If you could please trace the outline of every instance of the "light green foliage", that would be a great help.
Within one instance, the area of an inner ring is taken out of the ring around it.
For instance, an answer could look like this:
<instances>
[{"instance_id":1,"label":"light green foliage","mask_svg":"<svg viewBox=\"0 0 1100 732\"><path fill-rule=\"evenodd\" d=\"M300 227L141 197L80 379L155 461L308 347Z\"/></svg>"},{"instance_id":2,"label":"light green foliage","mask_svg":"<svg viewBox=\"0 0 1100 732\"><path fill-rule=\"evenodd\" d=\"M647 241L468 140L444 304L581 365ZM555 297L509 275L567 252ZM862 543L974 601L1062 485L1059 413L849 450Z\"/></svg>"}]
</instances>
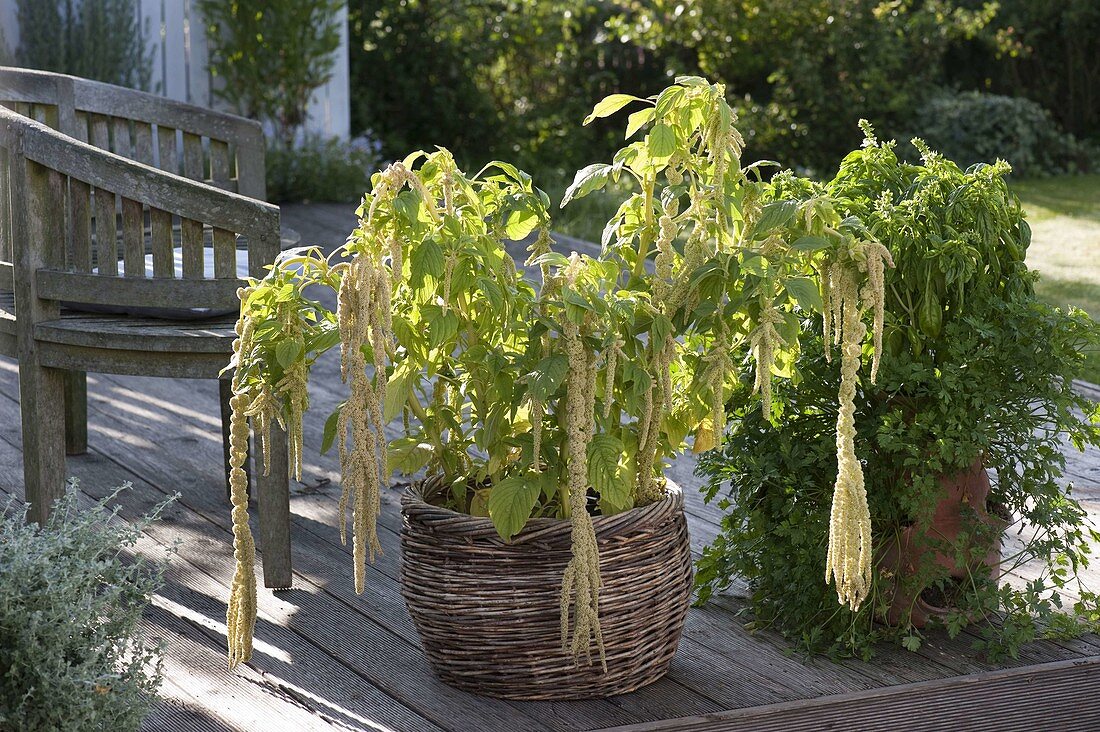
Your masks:
<instances>
[{"instance_id":1,"label":"light green foliage","mask_svg":"<svg viewBox=\"0 0 1100 732\"><path fill-rule=\"evenodd\" d=\"M596 436L589 447L588 473L604 511L615 512L652 499L666 459L682 449L689 437L707 426L764 311L779 313L774 361L762 364L763 373L790 377L798 343L798 308L821 306L815 283L818 269L833 261L848 262L864 233L857 219L842 220L828 197L785 198L771 185L753 180L740 167L741 144L721 87L690 76L648 100L620 96L596 106L595 118L629 103L651 114L611 163L591 165L579 172L567 196L577 200L616 180L635 188L605 228L603 256L570 259L551 250L540 235L528 266L542 271L543 285L515 271L503 244L549 226L548 200L526 174L506 163L492 163L476 176L462 174L446 151L413 154L401 164L411 177L392 189L393 171L377 174L359 212L363 223L329 263L314 249L287 254L249 296L246 309L255 324L255 350L241 366L253 388L280 383L291 352L308 363L337 343L335 315L303 295L308 285L319 284L338 290L347 267L338 260L370 251L386 259L393 276L392 343L385 389L385 420L405 415L406 437L390 444L390 467L445 475L451 487L450 506L479 513L493 487L510 485L508 498L488 498L488 510L503 535L511 535L530 516L567 516L564 411L568 364L561 337L567 322L578 327L596 370ZM512 477L539 484L539 496L515 488ZM662 243L662 217L680 233ZM340 421L329 419L326 442L332 444ZM287 312L296 313L294 326L279 325ZM366 343L367 363L377 360L371 343ZM536 432L540 443L540 461L533 461ZM652 255L658 254L655 272L646 268ZM616 348L615 370L606 368Z\"/></svg>"},{"instance_id":2,"label":"light green foliage","mask_svg":"<svg viewBox=\"0 0 1100 732\"><path fill-rule=\"evenodd\" d=\"M1033 289L1035 277L1023 262L1031 235L1018 202L1005 185L1006 164L980 165L965 171L916 141L924 160L917 165L899 161L891 145L876 142L867 127L865 147L846 156L835 179L822 184L780 175L774 185L792 191L824 193L844 202L842 213L858 215L892 253L897 267L886 272L885 346L877 385L862 379L856 414L859 456L866 464L868 494L877 548L914 520L928 516L942 493L937 478L969 467L978 458L996 474L989 511L1011 517L1007 533L1022 542L1005 550L1003 570L1010 571L1027 562L1028 583L997 582L978 568L963 583L949 579L943 569L927 561L906 583L906 589L927 591L958 609L945 622L952 636L974 623L972 641L994 658L1016 654L1023 643L1044 634L1065 635L1095 628L1098 598L1075 580L1076 569L1086 566L1098 536L1063 478L1062 440L1100 445L1095 405L1073 393L1071 383L1082 365L1081 351L1100 342L1098 326L1080 311L1058 311L1037 301ZM816 338L807 335L797 367L805 376L799 389L780 388L781 421L775 426L759 419L743 388L731 400L730 443L725 453L706 456L702 466L712 501L729 488L722 533L701 559L698 581L703 599L738 575L749 579L756 622L772 625L810 650L869 656L875 641L887 636L913 649L922 637L905 619L893 630L874 621L886 602L882 587L891 580L876 571L870 600L857 612L838 607L821 585L820 529L829 519L829 475L833 469L832 392L839 375ZM979 538L974 546L933 544L963 565L973 565L991 529L975 521L962 536ZM804 332L817 331L813 321L804 321Z\"/></svg>"},{"instance_id":3,"label":"light green foliage","mask_svg":"<svg viewBox=\"0 0 1100 732\"><path fill-rule=\"evenodd\" d=\"M335 14L343 3L338 0L198 0L197 6L206 21L210 53L210 70L224 82L215 87L215 93L236 107L241 114L274 123L277 140L288 148L293 142L297 131L304 122L310 95L331 78L334 60L332 55L339 45L340 33Z\"/></svg>"},{"instance_id":4,"label":"light green foliage","mask_svg":"<svg viewBox=\"0 0 1100 732\"><path fill-rule=\"evenodd\" d=\"M142 522L125 523L107 506L118 492L88 508L78 508L76 487L71 487L42 529L26 522L26 508L9 501L0 514L0 630L0 728L14 732L66 731L87 732L138 730L162 678L158 649L138 637L138 623L152 593L162 584L164 566L131 553L145 525L164 508L160 506Z\"/></svg>"},{"instance_id":5,"label":"light green foliage","mask_svg":"<svg viewBox=\"0 0 1100 732\"><path fill-rule=\"evenodd\" d=\"M25 67L59 72L134 88L147 89L150 82L153 55L146 46L150 28L140 25L137 0L101 0L82 2L75 0L18 0L19 45L13 54L17 64Z\"/></svg>"}]
</instances>

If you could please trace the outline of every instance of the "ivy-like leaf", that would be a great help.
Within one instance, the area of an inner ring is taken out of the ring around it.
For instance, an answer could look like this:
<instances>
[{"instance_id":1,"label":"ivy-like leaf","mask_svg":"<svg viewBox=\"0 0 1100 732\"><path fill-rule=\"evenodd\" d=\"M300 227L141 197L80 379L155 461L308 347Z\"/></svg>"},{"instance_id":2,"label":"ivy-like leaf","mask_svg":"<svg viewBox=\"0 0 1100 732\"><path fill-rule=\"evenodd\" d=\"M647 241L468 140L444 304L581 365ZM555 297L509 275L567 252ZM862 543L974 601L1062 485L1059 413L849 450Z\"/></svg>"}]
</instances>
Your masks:
<instances>
[{"instance_id":1,"label":"ivy-like leaf","mask_svg":"<svg viewBox=\"0 0 1100 732\"><path fill-rule=\"evenodd\" d=\"M487 501L489 516L502 539L508 541L523 529L541 492L539 481L519 476L510 476L491 487Z\"/></svg>"}]
</instances>

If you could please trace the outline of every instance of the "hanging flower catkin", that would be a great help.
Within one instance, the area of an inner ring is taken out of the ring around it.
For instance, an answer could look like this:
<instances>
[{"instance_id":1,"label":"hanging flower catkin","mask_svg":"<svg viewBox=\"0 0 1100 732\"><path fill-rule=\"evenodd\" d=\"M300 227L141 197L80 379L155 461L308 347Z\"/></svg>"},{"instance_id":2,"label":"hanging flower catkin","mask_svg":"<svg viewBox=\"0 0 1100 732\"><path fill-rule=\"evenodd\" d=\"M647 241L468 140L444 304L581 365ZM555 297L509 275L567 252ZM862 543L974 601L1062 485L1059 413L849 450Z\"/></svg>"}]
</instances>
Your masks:
<instances>
[{"instance_id":1,"label":"hanging flower catkin","mask_svg":"<svg viewBox=\"0 0 1100 732\"><path fill-rule=\"evenodd\" d=\"M836 329L841 341L841 381L836 432L838 468L830 517L829 538L825 577L826 582L835 581L839 601L856 611L868 594L871 583L871 524L862 468L855 452L854 398L861 355L861 346L866 330L861 320L856 273L849 269L842 269L833 289L834 306L838 305L843 319Z\"/></svg>"},{"instance_id":2,"label":"hanging flower catkin","mask_svg":"<svg viewBox=\"0 0 1100 732\"><path fill-rule=\"evenodd\" d=\"M352 499L354 579L356 592L361 593L365 586L365 567L367 556L372 560L381 551L376 525L380 504L380 494L385 446L381 416L384 393L379 394L386 377L385 368L377 369L377 362L386 356L375 351L375 384L367 375L362 346L380 339L371 336L372 326L378 327L386 317L376 312L379 307L389 308L389 303L375 297L381 278L375 276L374 260L368 252L363 252L347 265L338 295L338 320L341 339L341 376L350 385L350 396L340 416L337 430L343 485L339 514L341 541L346 544L346 520L348 500ZM350 448L347 440L349 428L355 449Z\"/></svg>"},{"instance_id":3,"label":"hanging flower catkin","mask_svg":"<svg viewBox=\"0 0 1100 732\"><path fill-rule=\"evenodd\" d=\"M599 613L599 596L601 584L598 547L594 525L587 509L588 470L587 451L595 430L595 395L596 373L595 360L582 340L580 326L565 317L562 324L564 346L568 362L568 372L566 384L566 469L571 518L572 555L564 573L561 594L561 637L563 650L570 652L578 663L583 659L591 664L591 647L594 642L603 670L607 669ZM572 284L577 276L579 259L574 252L565 274L567 283ZM570 607L571 603L573 625L570 643Z\"/></svg>"},{"instance_id":4,"label":"hanging flower catkin","mask_svg":"<svg viewBox=\"0 0 1100 732\"><path fill-rule=\"evenodd\" d=\"M759 323L749 336L749 342L755 358L756 369L754 393L759 393L761 398L761 408L765 419L770 419L772 407L771 372L775 359L776 351L785 343L774 326L783 321L782 313L775 309L774 304L769 301L761 310Z\"/></svg>"},{"instance_id":5,"label":"hanging flower catkin","mask_svg":"<svg viewBox=\"0 0 1100 732\"><path fill-rule=\"evenodd\" d=\"M248 512L248 478L244 468L248 455L249 429L247 413L252 401L243 383L242 370L239 366L233 377L233 395L230 401L232 411L230 425L230 483L235 569L226 616L227 628L228 662L230 670L251 658L257 606L257 591L254 571L255 557L255 546L249 525ZM237 291L241 302L241 313L236 326L237 337L234 341L233 348L237 363L241 364L252 345L252 323L247 314L247 300L251 290L246 287Z\"/></svg>"}]
</instances>

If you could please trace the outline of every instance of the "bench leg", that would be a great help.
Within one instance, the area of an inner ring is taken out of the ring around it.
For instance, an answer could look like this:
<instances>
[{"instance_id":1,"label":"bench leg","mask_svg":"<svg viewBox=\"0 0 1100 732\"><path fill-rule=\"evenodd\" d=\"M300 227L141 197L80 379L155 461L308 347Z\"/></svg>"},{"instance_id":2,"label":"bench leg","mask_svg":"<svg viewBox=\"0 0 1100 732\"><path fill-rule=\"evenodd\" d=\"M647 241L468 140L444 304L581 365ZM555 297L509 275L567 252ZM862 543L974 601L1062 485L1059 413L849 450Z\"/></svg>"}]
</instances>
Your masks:
<instances>
[{"instance_id":1,"label":"bench leg","mask_svg":"<svg viewBox=\"0 0 1100 732\"><path fill-rule=\"evenodd\" d=\"M22 429L25 496L30 506L29 519L41 525L45 523L55 500L63 495L66 482L64 442L64 372L32 363L21 362L19 366L20 401Z\"/></svg>"},{"instance_id":2,"label":"bench leg","mask_svg":"<svg viewBox=\"0 0 1100 732\"><path fill-rule=\"evenodd\" d=\"M231 417L232 410L230 403L232 395L232 383L230 379L219 379L219 392L222 427L224 469L226 484L226 500L231 502L231 489L229 480L230 468L230 450L229 445ZM248 496L252 497L250 467L251 453L243 466L248 482Z\"/></svg>"},{"instance_id":3,"label":"bench leg","mask_svg":"<svg viewBox=\"0 0 1100 732\"><path fill-rule=\"evenodd\" d=\"M260 548L263 556L264 585L269 588L289 588L292 582L289 499L289 471L286 433L276 424L272 426L270 450L271 455L270 468L266 475L261 464L262 460L257 457L255 475L257 488Z\"/></svg>"},{"instance_id":4,"label":"bench leg","mask_svg":"<svg viewBox=\"0 0 1100 732\"><path fill-rule=\"evenodd\" d=\"M65 450L67 455L81 455L87 453L87 377L85 372L79 371L64 371L65 428Z\"/></svg>"}]
</instances>

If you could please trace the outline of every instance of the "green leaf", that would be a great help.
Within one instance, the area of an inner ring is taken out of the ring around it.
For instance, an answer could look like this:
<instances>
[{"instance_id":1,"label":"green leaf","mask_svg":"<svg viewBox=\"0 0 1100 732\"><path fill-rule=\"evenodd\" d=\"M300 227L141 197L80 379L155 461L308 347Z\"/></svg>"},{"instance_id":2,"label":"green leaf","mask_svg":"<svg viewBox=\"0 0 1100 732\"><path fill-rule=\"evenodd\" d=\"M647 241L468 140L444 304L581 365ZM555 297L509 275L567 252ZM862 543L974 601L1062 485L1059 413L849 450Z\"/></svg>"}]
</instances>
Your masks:
<instances>
[{"instance_id":1,"label":"green leaf","mask_svg":"<svg viewBox=\"0 0 1100 732\"><path fill-rule=\"evenodd\" d=\"M676 136L674 131L669 125L662 123L658 123L653 128L647 138L647 147L648 153L651 158L668 158L675 152L676 146Z\"/></svg>"},{"instance_id":2,"label":"green leaf","mask_svg":"<svg viewBox=\"0 0 1100 732\"><path fill-rule=\"evenodd\" d=\"M601 502L619 509L631 503L630 486L619 466L624 453L623 443L616 437L607 433L595 435L588 447L588 479L595 490L600 494Z\"/></svg>"},{"instance_id":3,"label":"green leaf","mask_svg":"<svg viewBox=\"0 0 1100 732\"><path fill-rule=\"evenodd\" d=\"M596 104L592 112L584 119L583 124L587 125L595 119L610 116L628 104L632 101L638 100L638 98L627 94L611 94Z\"/></svg>"},{"instance_id":4,"label":"green leaf","mask_svg":"<svg viewBox=\"0 0 1100 732\"><path fill-rule=\"evenodd\" d=\"M330 450L337 436L337 432L340 416L346 404L346 401L337 406L335 410L331 413L324 424L321 448L321 453L324 454Z\"/></svg>"},{"instance_id":5,"label":"green leaf","mask_svg":"<svg viewBox=\"0 0 1100 732\"><path fill-rule=\"evenodd\" d=\"M797 209L797 202L792 200L784 200L775 202L765 205L753 231L755 238L789 222L795 214Z\"/></svg>"},{"instance_id":6,"label":"green leaf","mask_svg":"<svg viewBox=\"0 0 1100 732\"><path fill-rule=\"evenodd\" d=\"M387 447L388 453L388 465L393 470L408 475L414 474L426 466L433 455L433 450L431 444L423 443L413 437L402 437L391 441Z\"/></svg>"},{"instance_id":7,"label":"green leaf","mask_svg":"<svg viewBox=\"0 0 1100 732\"><path fill-rule=\"evenodd\" d=\"M628 118L628 123L625 135L626 140L632 137L637 131L654 118L655 112L655 108L648 107L631 114Z\"/></svg>"},{"instance_id":8,"label":"green leaf","mask_svg":"<svg viewBox=\"0 0 1100 732\"><path fill-rule=\"evenodd\" d=\"M454 312L449 311L445 314L439 312L429 321L429 336L428 340L430 348L435 348L453 339L457 333L459 328L459 321Z\"/></svg>"},{"instance_id":9,"label":"green leaf","mask_svg":"<svg viewBox=\"0 0 1100 732\"><path fill-rule=\"evenodd\" d=\"M508 238L514 241L522 239L532 232L539 225L539 214L529 206L515 211L508 216L505 226L505 233Z\"/></svg>"},{"instance_id":10,"label":"green leaf","mask_svg":"<svg viewBox=\"0 0 1100 732\"><path fill-rule=\"evenodd\" d=\"M823 302L817 284L809 278L798 277L789 279L784 282L785 289L795 300L804 311L821 312L823 308Z\"/></svg>"},{"instance_id":11,"label":"green leaf","mask_svg":"<svg viewBox=\"0 0 1100 732\"><path fill-rule=\"evenodd\" d=\"M445 267L445 257L441 246L432 239L427 239L414 248L410 255L410 284L415 288L419 288L425 276L429 276L437 280L443 276Z\"/></svg>"},{"instance_id":12,"label":"green leaf","mask_svg":"<svg viewBox=\"0 0 1100 732\"><path fill-rule=\"evenodd\" d=\"M490 306L494 312L499 312L504 306L504 297L503 292L498 284L494 281L486 277L477 277L477 283L479 288L489 302Z\"/></svg>"},{"instance_id":13,"label":"green leaf","mask_svg":"<svg viewBox=\"0 0 1100 732\"><path fill-rule=\"evenodd\" d=\"M791 246L792 251L805 252L814 252L824 250L830 246L829 240L824 237L812 235L806 235L796 240Z\"/></svg>"},{"instance_id":14,"label":"green leaf","mask_svg":"<svg viewBox=\"0 0 1100 732\"><path fill-rule=\"evenodd\" d=\"M395 419L402 411L415 383L414 375L409 368L403 366L398 368L388 380L383 408L385 423Z\"/></svg>"},{"instance_id":15,"label":"green leaf","mask_svg":"<svg viewBox=\"0 0 1100 732\"><path fill-rule=\"evenodd\" d=\"M608 181L612 169L611 165L597 163L587 166L576 173L573 183L567 188L559 207L564 208L571 200L583 197L594 191L602 189Z\"/></svg>"},{"instance_id":16,"label":"green leaf","mask_svg":"<svg viewBox=\"0 0 1100 732\"><path fill-rule=\"evenodd\" d=\"M303 350L303 342L297 339L287 339L279 342L276 348L276 360L283 369L287 369L298 360Z\"/></svg>"},{"instance_id":17,"label":"green leaf","mask_svg":"<svg viewBox=\"0 0 1100 732\"><path fill-rule=\"evenodd\" d=\"M508 541L523 529L541 492L539 481L532 477L509 476L491 487L488 500L488 508L489 516L502 539Z\"/></svg>"},{"instance_id":18,"label":"green leaf","mask_svg":"<svg viewBox=\"0 0 1100 732\"><path fill-rule=\"evenodd\" d=\"M554 394L564 380L568 372L568 358L563 354L555 354L542 359L536 366L535 370L526 375L528 391L535 399L544 402Z\"/></svg>"}]
</instances>

